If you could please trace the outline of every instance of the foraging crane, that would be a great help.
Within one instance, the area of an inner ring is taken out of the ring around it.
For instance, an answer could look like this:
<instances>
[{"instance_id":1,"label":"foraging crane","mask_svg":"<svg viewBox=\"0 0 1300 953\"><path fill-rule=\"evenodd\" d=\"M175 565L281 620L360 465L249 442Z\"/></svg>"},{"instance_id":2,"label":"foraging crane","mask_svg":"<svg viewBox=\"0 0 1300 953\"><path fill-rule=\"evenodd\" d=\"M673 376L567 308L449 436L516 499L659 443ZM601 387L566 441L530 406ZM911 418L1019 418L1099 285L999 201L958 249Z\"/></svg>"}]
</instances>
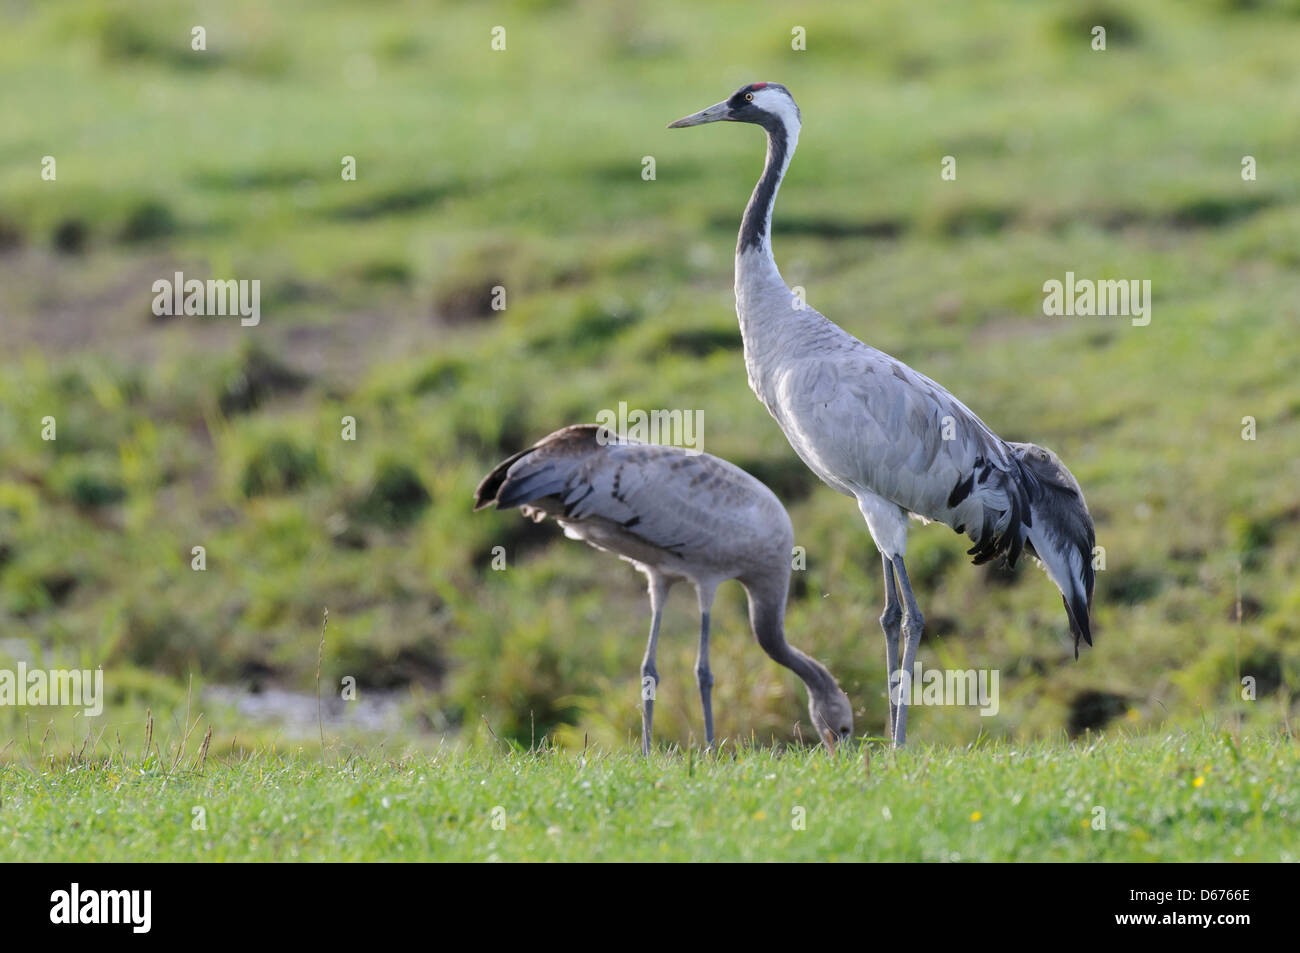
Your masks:
<instances>
[{"instance_id":1,"label":"foraging crane","mask_svg":"<svg viewBox=\"0 0 1300 953\"><path fill-rule=\"evenodd\" d=\"M495 502L498 509L519 506L523 514L539 522L551 515L569 536L625 558L647 577L652 615L648 643L641 669L644 754L649 754L655 692L659 679L655 663L662 611L670 585L681 578L695 586L702 619L696 673L703 709L707 746L714 747L709 658L710 611L718 585L735 578L747 591L751 627L759 644L773 660L797 673L807 687L812 724L829 748L852 735L852 712L849 700L826 667L788 644L783 631L793 540L790 518L774 493L747 472L719 458L674 447L625 441L596 425L574 425L555 432L500 463L481 482L475 492L475 511Z\"/></svg>"},{"instance_id":2,"label":"foraging crane","mask_svg":"<svg viewBox=\"0 0 1300 953\"><path fill-rule=\"evenodd\" d=\"M1093 589L1094 527L1078 483L1053 452L1033 444L1004 442L946 389L901 362L859 341L795 296L782 280L771 251L770 226L775 197L799 139L801 112L788 90L778 83L754 83L741 87L727 100L671 123L669 129L729 120L760 125L767 134L766 164L743 215L736 251L735 296L750 386L784 431L795 453L830 487L855 498L882 558L886 604L880 622L885 635L890 688L890 730L895 746L904 744L910 681L923 624L904 564L909 516L945 524L975 541L968 553L977 565L1001 555L1012 567L1024 548L1037 559L1061 592L1077 654L1080 638L1092 645L1089 618Z\"/></svg>"}]
</instances>

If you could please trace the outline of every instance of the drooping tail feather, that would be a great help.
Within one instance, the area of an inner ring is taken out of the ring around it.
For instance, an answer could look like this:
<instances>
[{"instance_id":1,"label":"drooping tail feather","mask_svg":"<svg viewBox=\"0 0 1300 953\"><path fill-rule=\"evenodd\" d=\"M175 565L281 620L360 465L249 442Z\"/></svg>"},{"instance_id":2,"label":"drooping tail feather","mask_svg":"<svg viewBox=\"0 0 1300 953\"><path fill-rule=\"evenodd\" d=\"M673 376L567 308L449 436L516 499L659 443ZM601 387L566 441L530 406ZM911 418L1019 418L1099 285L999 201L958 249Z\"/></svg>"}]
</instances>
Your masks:
<instances>
[{"instance_id":1,"label":"drooping tail feather","mask_svg":"<svg viewBox=\"0 0 1300 953\"><path fill-rule=\"evenodd\" d=\"M1022 529L1028 551L1038 559L1061 593L1075 644L1075 657L1078 658L1080 639L1092 646L1090 615L1094 584L1093 553L1095 542L1095 529L1078 482L1055 454L1045 448L1030 443L1008 443L1019 463L1024 484L1029 497L1032 521Z\"/></svg>"},{"instance_id":2,"label":"drooping tail feather","mask_svg":"<svg viewBox=\"0 0 1300 953\"><path fill-rule=\"evenodd\" d=\"M475 492L475 511L494 503L499 510L522 505L559 493L564 490L575 467L581 465L581 449L591 449L616 440L605 429L595 425L574 425L554 432L532 446L516 453L504 460L482 479Z\"/></svg>"},{"instance_id":3,"label":"drooping tail feather","mask_svg":"<svg viewBox=\"0 0 1300 953\"><path fill-rule=\"evenodd\" d=\"M476 489L474 501L474 510L478 510L498 501L498 494L506 480L509 469L519 459L532 452L535 448L530 447L516 453L504 460L485 476Z\"/></svg>"},{"instance_id":4,"label":"drooping tail feather","mask_svg":"<svg viewBox=\"0 0 1300 953\"><path fill-rule=\"evenodd\" d=\"M557 465L555 460L535 453L535 448L530 448L504 461L483 480L476 492L475 510L495 502L497 509L508 509L561 493L565 489L568 471Z\"/></svg>"}]
</instances>

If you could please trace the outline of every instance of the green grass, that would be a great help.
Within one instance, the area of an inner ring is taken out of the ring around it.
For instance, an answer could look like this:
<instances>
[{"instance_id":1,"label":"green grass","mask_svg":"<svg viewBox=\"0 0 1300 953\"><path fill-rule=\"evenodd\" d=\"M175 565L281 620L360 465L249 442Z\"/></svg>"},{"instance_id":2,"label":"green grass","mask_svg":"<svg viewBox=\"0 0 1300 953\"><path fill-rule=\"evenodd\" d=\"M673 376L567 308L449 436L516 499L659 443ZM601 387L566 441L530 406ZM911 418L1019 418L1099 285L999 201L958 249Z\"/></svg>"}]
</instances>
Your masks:
<instances>
[{"instance_id":1,"label":"green grass","mask_svg":"<svg viewBox=\"0 0 1300 953\"><path fill-rule=\"evenodd\" d=\"M896 753L871 743L829 756L821 749L726 747L718 758L672 750L645 759L628 751L463 751L382 758L371 752L318 758L266 750L233 758L211 755L198 773L190 756L176 770L158 753L142 761L119 755L82 762L0 767L0 860L570 860L1119 861L1292 861L1300 859L1292 832L1300 805L1300 751L1291 737L1263 733L1237 740L1224 732L1198 729L1142 738L1119 735L1077 742L983 743L964 748L922 745Z\"/></svg>"},{"instance_id":2,"label":"green grass","mask_svg":"<svg viewBox=\"0 0 1300 953\"><path fill-rule=\"evenodd\" d=\"M913 738L959 745L984 735L1020 744L1061 735L1096 697L1125 730L1165 732L1216 714L1264 731L1293 719L1300 690L1300 403L1294 383L1300 360L1300 61L1295 57L1296 4L1156 1L1130 12L1110 3L990 1L933 9L905 0L809 4L794 12L739 1L608 8L583 3L233 2L215 12L155 1L10 5L1 28L0 83L12 101L0 142L0 667L20 659L105 670L107 724L137 744L146 709L174 711L191 679L219 739L269 740L278 730L201 697L208 685L313 689L322 608L331 611L322 682L401 694L406 745L476 739L485 714L502 737L616 749L637 729L637 671L647 622L643 581L626 566L507 513L469 511L473 486L498 459L558 427L618 406L702 410L705 449L759 473L786 501L807 560L789 607L790 640L831 667L854 701L859 730L880 733L887 715L878 559L853 503L816 483L746 386L731 293L734 230L762 157L758 132L733 125L669 132L663 125L756 78L786 82L801 103L806 127L775 213L774 248L785 277L834 321L945 384L1004 437L1052 446L1083 483L1106 556L1095 599L1096 646L1075 664L1058 596L1040 572L970 567L962 540L938 526L914 531L907 558L927 622L922 664L1002 671L1000 714L932 708L913 713ZM803 688L752 644L739 587L723 587L713 617L718 732L775 744L806 734ZM149 316L152 280L173 273L262 280L263 323ZM1042 317L1041 285L1070 269L1080 276L1151 279L1153 322ZM660 652L659 737L683 744L698 731L692 599L670 601ZM0 710L0 749L31 720L44 731L48 713ZM194 23L208 27L208 57L188 50ZM485 309L485 288L507 287L507 311ZM1109 26L1109 50L1090 51L1090 23ZM492 53L489 30L508 27L508 52ZM357 156L358 180L340 180L341 156ZM793 24L807 27L808 50L789 49ZM1241 181L1244 154L1258 158L1259 180ZM957 157L957 181L940 180L940 158ZM55 183L38 178L45 154L59 161ZM43 417L58 419L58 441L41 440ZM508 570L490 569L493 546L506 547ZM1241 440L1242 417L1257 419L1258 440ZM206 547L207 571L191 570L193 546ZM1243 676L1256 678L1257 701L1241 701ZM342 417L356 417L357 440L341 439ZM657 158L656 180L640 178L645 155Z\"/></svg>"}]
</instances>

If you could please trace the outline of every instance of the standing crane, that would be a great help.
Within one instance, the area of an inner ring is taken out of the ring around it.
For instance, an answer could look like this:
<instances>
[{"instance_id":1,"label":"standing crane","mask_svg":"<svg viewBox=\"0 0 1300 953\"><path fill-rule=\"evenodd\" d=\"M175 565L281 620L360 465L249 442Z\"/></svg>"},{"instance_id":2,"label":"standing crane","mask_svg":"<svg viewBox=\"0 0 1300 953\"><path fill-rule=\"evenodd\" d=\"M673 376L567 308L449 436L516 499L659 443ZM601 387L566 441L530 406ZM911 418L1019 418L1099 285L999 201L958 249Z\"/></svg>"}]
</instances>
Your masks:
<instances>
[{"instance_id":1,"label":"standing crane","mask_svg":"<svg viewBox=\"0 0 1300 953\"><path fill-rule=\"evenodd\" d=\"M1001 555L1011 567L1024 549L1037 559L1062 594L1077 657L1080 638L1092 645L1089 617L1092 602L1094 527L1078 483L1053 452L1032 444L1003 441L946 389L901 362L861 342L795 296L780 275L771 250L770 229L774 200L799 140L801 112L787 88L777 83L754 83L741 87L727 100L671 123L669 129L725 121L759 124L767 136L766 164L743 215L736 251L735 294L749 384L783 430L795 452L821 480L855 499L882 558L886 607L879 620L885 635L889 682L890 732L895 745L904 745L910 682L923 625L904 563L909 516L945 524L975 541L968 553L978 565Z\"/></svg>"},{"instance_id":2,"label":"standing crane","mask_svg":"<svg viewBox=\"0 0 1300 953\"><path fill-rule=\"evenodd\" d=\"M746 590L752 632L767 655L799 676L808 690L811 721L828 748L852 736L852 710L849 700L825 666L788 644L783 630L794 534L788 514L771 490L747 472L717 457L674 447L621 440L604 427L577 424L557 431L501 462L480 483L475 494L475 511L495 502L498 509L519 506L523 514L539 522L551 515L568 535L627 560L647 577L652 618L641 672L644 755L650 751L654 700L659 678L655 663L662 611L670 587L676 580L688 580L697 592L701 623L696 670L709 749L714 742L709 656L710 612L718 585L736 578Z\"/></svg>"}]
</instances>

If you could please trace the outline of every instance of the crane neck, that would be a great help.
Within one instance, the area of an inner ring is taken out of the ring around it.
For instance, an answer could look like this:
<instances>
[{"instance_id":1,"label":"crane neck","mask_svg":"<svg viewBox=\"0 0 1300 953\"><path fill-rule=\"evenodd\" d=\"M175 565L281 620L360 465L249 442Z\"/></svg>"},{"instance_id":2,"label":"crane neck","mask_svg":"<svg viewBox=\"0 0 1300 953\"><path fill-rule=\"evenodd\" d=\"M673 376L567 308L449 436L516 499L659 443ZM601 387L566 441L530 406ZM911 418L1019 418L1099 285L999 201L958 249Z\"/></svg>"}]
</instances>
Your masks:
<instances>
[{"instance_id":1,"label":"crane neck","mask_svg":"<svg viewBox=\"0 0 1300 953\"><path fill-rule=\"evenodd\" d=\"M796 148L800 129L797 120L789 124L774 117L772 122L763 124L767 137L767 150L764 170L754 189L744 214L737 242L737 277L739 282L743 272L753 276L780 279L772 252L770 234L772 214L776 195Z\"/></svg>"},{"instance_id":2,"label":"crane neck","mask_svg":"<svg viewBox=\"0 0 1300 953\"><path fill-rule=\"evenodd\" d=\"M784 633L785 593L783 589L779 599L757 587L753 588L747 587L749 598L750 619L753 632L762 649L776 662L791 670L802 680L813 697L824 697L837 687L834 678L825 667L788 643Z\"/></svg>"}]
</instances>

